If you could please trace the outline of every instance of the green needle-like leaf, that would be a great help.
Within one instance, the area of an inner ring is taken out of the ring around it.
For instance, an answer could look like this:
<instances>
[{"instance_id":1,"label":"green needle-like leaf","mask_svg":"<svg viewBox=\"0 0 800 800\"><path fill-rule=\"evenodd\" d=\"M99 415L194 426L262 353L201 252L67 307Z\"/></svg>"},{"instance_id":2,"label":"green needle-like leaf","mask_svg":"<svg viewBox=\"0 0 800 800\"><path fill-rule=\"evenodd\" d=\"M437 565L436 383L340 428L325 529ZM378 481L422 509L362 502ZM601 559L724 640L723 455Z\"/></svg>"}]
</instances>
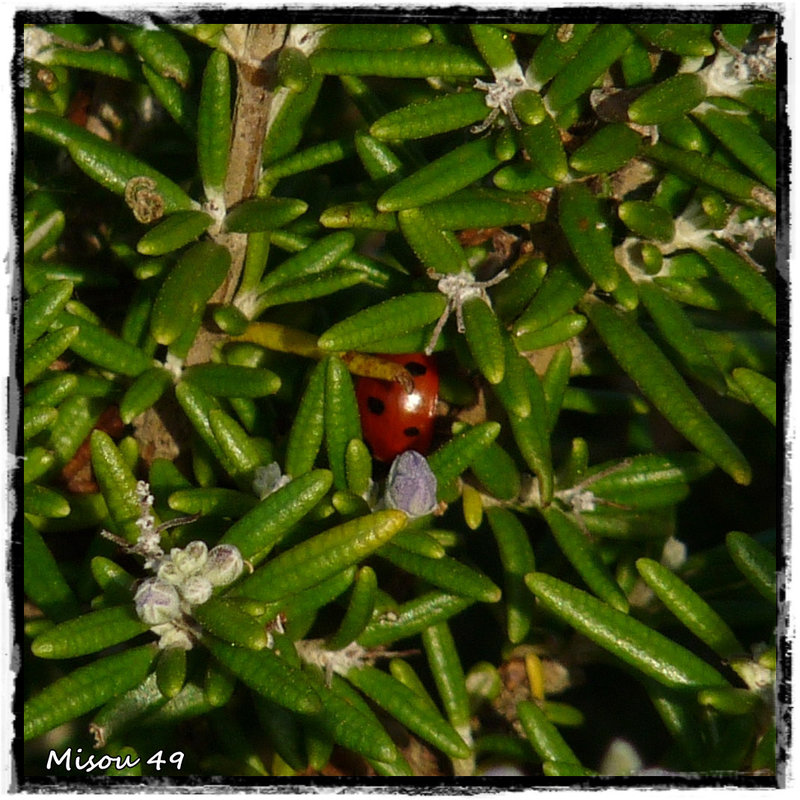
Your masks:
<instances>
[{"instance_id":1,"label":"green needle-like leaf","mask_svg":"<svg viewBox=\"0 0 800 800\"><path fill-rule=\"evenodd\" d=\"M131 543L136 542L141 531L136 523L142 513L137 493L137 482L122 454L109 435L101 430L95 430L91 436L91 454L93 470L102 492L112 519L119 530Z\"/></svg>"},{"instance_id":2,"label":"green needle-like leaf","mask_svg":"<svg viewBox=\"0 0 800 800\"><path fill-rule=\"evenodd\" d=\"M485 98L481 93L467 91L437 97L392 111L376 120L370 127L370 134L380 140L386 141L423 138L465 127L483 119L488 112L485 103Z\"/></svg>"},{"instance_id":3,"label":"green needle-like leaf","mask_svg":"<svg viewBox=\"0 0 800 800\"><path fill-rule=\"evenodd\" d=\"M397 183L383 194L377 201L378 211L394 211L421 206L429 202L442 199L480 179L500 164L495 154L492 140L488 138L476 140L460 146Z\"/></svg>"},{"instance_id":4,"label":"green needle-like leaf","mask_svg":"<svg viewBox=\"0 0 800 800\"><path fill-rule=\"evenodd\" d=\"M25 301L23 312L23 347L27 348L31 344L46 331L70 298L74 287L73 283L69 281L53 281L38 292ZM26 378L25 383L30 381Z\"/></svg>"},{"instance_id":5,"label":"green needle-like leaf","mask_svg":"<svg viewBox=\"0 0 800 800\"><path fill-rule=\"evenodd\" d=\"M417 330L437 320L444 310L447 302L443 294L430 292L418 292L395 297L356 313L328 329L318 340L318 346L326 350L341 351L358 348L363 345L386 338L391 338Z\"/></svg>"},{"instance_id":6,"label":"green needle-like leaf","mask_svg":"<svg viewBox=\"0 0 800 800\"><path fill-rule=\"evenodd\" d=\"M601 203L583 183L572 183L560 191L559 206L559 218L572 250L581 266L600 288L607 292L612 292L619 283L618 266L614 257L610 226L603 213Z\"/></svg>"},{"instance_id":7,"label":"green needle-like leaf","mask_svg":"<svg viewBox=\"0 0 800 800\"><path fill-rule=\"evenodd\" d=\"M23 565L23 575L25 595L49 617L58 622L76 615L79 609L76 597L61 572L58 564L41 535L33 526L29 520L24 518Z\"/></svg>"},{"instance_id":8,"label":"green needle-like leaf","mask_svg":"<svg viewBox=\"0 0 800 800\"><path fill-rule=\"evenodd\" d=\"M464 303L463 311L466 339L471 352L480 371L491 384L499 384L503 379L505 372L506 351L500 324L492 309L480 298L471 298Z\"/></svg>"},{"instance_id":9,"label":"green needle-like leaf","mask_svg":"<svg viewBox=\"0 0 800 800\"><path fill-rule=\"evenodd\" d=\"M742 388L755 407L775 426L777 423L776 386L774 381L753 370L742 367L732 371L733 378Z\"/></svg>"},{"instance_id":10,"label":"green needle-like leaf","mask_svg":"<svg viewBox=\"0 0 800 800\"><path fill-rule=\"evenodd\" d=\"M205 232L211 225L213 221L209 215L199 211L179 211L169 216L145 234L137 244L137 251L144 255L157 256L172 252L195 240Z\"/></svg>"},{"instance_id":11,"label":"green needle-like leaf","mask_svg":"<svg viewBox=\"0 0 800 800\"><path fill-rule=\"evenodd\" d=\"M751 480L750 467L738 449L705 410L667 358L635 323L630 316L598 301L583 303L582 307L620 365L637 383L645 396L657 407L670 423L698 449L713 460L739 483L746 485Z\"/></svg>"},{"instance_id":12,"label":"green needle-like leaf","mask_svg":"<svg viewBox=\"0 0 800 800\"><path fill-rule=\"evenodd\" d=\"M365 667L361 669L353 669L347 675L347 679L374 701L412 731L453 758L467 758L470 753L469 748L453 728L411 690L389 675L372 667Z\"/></svg>"},{"instance_id":13,"label":"green needle-like leaf","mask_svg":"<svg viewBox=\"0 0 800 800\"><path fill-rule=\"evenodd\" d=\"M282 706L301 713L313 713L319 710L321 703L317 690L309 679L295 666L269 649L253 650L232 645L210 636L205 636L203 642L217 660L235 675L252 690Z\"/></svg>"},{"instance_id":14,"label":"green needle-like leaf","mask_svg":"<svg viewBox=\"0 0 800 800\"><path fill-rule=\"evenodd\" d=\"M441 622L422 631L422 640L437 689L449 721L457 733L472 750L472 734L469 721L470 717L469 699L464 672L451 630L446 622ZM453 771L471 773L474 768L473 758L471 754L467 759L455 759Z\"/></svg>"},{"instance_id":15,"label":"green needle-like leaf","mask_svg":"<svg viewBox=\"0 0 800 800\"><path fill-rule=\"evenodd\" d=\"M41 634L32 642L32 652L40 658L70 658L93 653L132 638L149 628L136 615L131 604L99 610L65 621Z\"/></svg>"},{"instance_id":16,"label":"green needle-like leaf","mask_svg":"<svg viewBox=\"0 0 800 800\"><path fill-rule=\"evenodd\" d=\"M457 435L429 457L429 466L436 476L439 486L445 485L466 470L482 451L490 445L497 437L500 431L500 425L495 422L484 422Z\"/></svg>"},{"instance_id":17,"label":"green needle-like leaf","mask_svg":"<svg viewBox=\"0 0 800 800\"><path fill-rule=\"evenodd\" d=\"M265 601L274 600L296 593L313 586L360 561L387 541L407 524L407 515L400 511L381 511L346 522L299 544L278 556L241 583L236 593Z\"/></svg>"},{"instance_id":18,"label":"green needle-like leaf","mask_svg":"<svg viewBox=\"0 0 800 800\"><path fill-rule=\"evenodd\" d=\"M776 559L768 550L752 538L741 532L735 531L728 534L726 538L726 544L731 557L739 570L764 598L773 603L777 601L777 576Z\"/></svg>"},{"instance_id":19,"label":"green needle-like leaf","mask_svg":"<svg viewBox=\"0 0 800 800\"><path fill-rule=\"evenodd\" d=\"M377 575L371 567L364 566L357 573L346 612L336 632L326 640L326 647L331 650L337 650L345 647L356 639L365 629L371 617L375 607L377 588Z\"/></svg>"},{"instance_id":20,"label":"green needle-like leaf","mask_svg":"<svg viewBox=\"0 0 800 800\"><path fill-rule=\"evenodd\" d=\"M747 304L774 326L777 319L777 303L775 290L763 275L758 272L740 256L722 245L710 244L701 248L702 255L715 267L722 279L744 298Z\"/></svg>"},{"instance_id":21,"label":"green needle-like leaf","mask_svg":"<svg viewBox=\"0 0 800 800\"><path fill-rule=\"evenodd\" d=\"M417 575L432 585L484 602L493 603L500 599L501 591L491 580L481 573L449 557L429 558L390 543L381 548L379 555L407 572Z\"/></svg>"},{"instance_id":22,"label":"green needle-like leaf","mask_svg":"<svg viewBox=\"0 0 800 800\"><path fill-rule=\"evenodd\" d=\"M533 701L523 701L517 705L517 711L526 736L542 761L556 762L562 765L573 765L580 768L580 762L554 725L548 719L543 709ZM571 774L561 770L561 774Z\"/></svg>"},{"instance_id":23,"label":"green needle-like leaf","mask_svg":"<svg viewBox=\"0 0 800 800\"><path fill-rule=\"evenodd\" d=\"M611 575L591 541L587 540L577 523L569 516L555 506L550 506L541 512L563 553L593 592L612 607L626 614L629 608L627 599L617 583Z\"/></svg>"},{"instance_id":24,"label":"green needle-like leaf","mask_svg":"<svg viewBox=\"0 0 800 800\"><path fill-rule=\"evenodd\" d=\"M357 641L365 647L376 647L420 633L430 626L448 619L473 604L474 600L463 596L440 591L433 591L418 596L399 607L389 617L381 615L374 618Z\"/></svg>"},{"instance_id":25,"label":"green needle-like leaf","mask_svg":"<svg viewBox=\"0 0 800 800\"><path fill-rule=\"evenodd\" d=\"M533 609L523 581L524 576L535 570L535 560L528 534L515 514L507 509L496 507L488 509L487 514L491 528L497 544L504 572L504 592L506 599L507 628L509 640L515 643L522 641L530 628Z\"/></svg>"},{"instance_id":26,"label":"green needle-like leaf","mask_svg":"<svg viewBox=\"0 0 800 800\"><path fill-rule=\"evenodd\" d=\"M118 195L123 195L129 182L140 177L152 180L164 213L192 208L192 202L182 189L166 177L116 145L105 141L69 121L41 111L23 115L25 129L56 144L66 147L76 164L94 180Z\"/></svg>"},{"instance_id":27,"label":"green needle-like leaf","mask_svg":"<svg viewBox=\"0 0 800 800\"><path fill-rule=\"evenodd\" d=\"M361 439L361 426L355 392L350 374L344 362L334 356L327 356L326 361L325 404L325 437L328 460L334 479L335 488L345 490L348 485L346 465L346 452L351 441Z\"/></svg>"},{"instance_id":28,"label":"green needle-like leaf","mask_svg":"<svg viewBox=\"0 0 800 800\"><path fill-rule=\"evenodd\" d=\"M676 118L698 106L705 99L706 86L701 76L694 73L679 73L655 85L636 99L628 108L628 116L632 122L642 125L658 125Z\"/></svg>"},{"instance_id":29,"label":"green needle-like leaf","mask_svg":"<svg viewBox=\"0 0 800 800\"><path fill-rule=\"evenodd\" d=\"M211 242L201 242L194 245L182 255L162 286L154 303L151 321L151 331L157 342L169 345L176 341L188 324L193 314L200 312L226 276L230 263L230 255L227 249Z\"/></svg>"},{"instance_id":30,"label":"green needle-like leaf","mask_svg":"<svg viewBox=\"0 0 800 800\"><path fill-rule=\"evenodd\" d=\"M428 44L423 46L390 51L320 49L311 55L310 60L315 72L323 74L354 75L371 75L389 77L427 77L432 75L473 77L483 74L486 68L480 59L467 49L453 45Z\"/></svg>"},{"instance_id":31,"label":"green needle-like leaf","mask_svg":"<svg viewBox=\"0 0 800 800\"><path fill-rule=\"evenodd\" d=\"M527 585L545 607L596 643L647 676L667 686L685 690L693 690L725 686L725 680L716 670L693 654L637 620L607 605L601 601L551 576L540 573L530 573L525 579Z\"/></svg>"},{"instance_id":32,"label":"green needle-like leaf","mask_svg":"<svg viewBox=\"0 0 800 800\"><path fill-rule=\"evenodd\" d=\"M243 557L255 565L264 559L275 544L320 501L330 487L333 475L327 470L314 470L299 476L286 485L267 496L259 504L230 527L219 542L234 545L239 549Z\"/></svg>"},{"instance_id":33,"label":"green needle-like leaf","mask_svg":"<svg viewBox=\"0 0 800 800\"><path fill-rule=\"evenodd\" d=\"M707 644L721 657L727 659L741 654L744 650L733 633L721 617L703 600L675 575L665 567L650 559L643 558L636 561L637 569L647 583L672 613L697 636Z\"/></svg>"},{"instance_id":34,"label":"green needle-like leaf","mask_svg":"<svg viewBox=\"0 0 800 800\"><path fill-rule=\"evenodd\" d=\"M155 645L146 645L102 658L78 669L52 683L25 703L24 710L24 740L36 737L65 722L72 720L141 683L158 653Z\"/></svg>"},{"instance_id":35,"label":"green needle-like leaf","mask_svg":"<svg viewBox=\"0 0 800 800\"><path fill-rule=\"evenodd\" d=\"M355 690L336 675L330 688L319 688L323 711L307 722L314 728L318 728L333 741L370 759L388 762L394 762L398 755L396 747L376 716Z\"/></svg>"},{"instance_id":36,"label":"green needle-like leaf","mask_svg":"<svg viewBox=\"0 0 800 800\"><path fill-rule=\"evenodd\" d=\"M197 121L197 149L198 163L206 194L209 199L220 195L223 190L228 166L228 151L231 133L231 88L229 60L227 54L220 51L215 51L210 55L203 74Z\"/></svg>"}]
</instances>

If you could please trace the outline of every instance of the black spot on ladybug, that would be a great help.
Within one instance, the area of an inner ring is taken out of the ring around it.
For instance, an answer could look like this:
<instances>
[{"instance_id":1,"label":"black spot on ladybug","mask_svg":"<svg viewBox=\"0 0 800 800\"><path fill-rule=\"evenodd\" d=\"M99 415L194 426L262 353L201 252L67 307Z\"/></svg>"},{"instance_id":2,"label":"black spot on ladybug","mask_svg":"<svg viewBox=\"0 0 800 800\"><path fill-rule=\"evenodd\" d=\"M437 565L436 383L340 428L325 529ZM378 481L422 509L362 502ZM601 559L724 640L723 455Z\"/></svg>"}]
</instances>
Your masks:
<instances>
[{"instance_id":1,"label":"black spot on ladybug","mask_svg":"<svg viewBox=\"0 0 800 800\"><path fill-rule=\"evenodd\" d=\"M367 400L367 405L370 412L374 414L379 415L383 414L385 409L385 405L383 401L378 398L373 396L369 396Z\"/></svg>"},{"instance_id":2,"label":"black spot on ladybug","mask_svg":"<svg viewBox=\"0 0 800 800\"><path fill-rule=\"evenodd\" d=\"M410 361L404 365L407 371L416 377L426 374L427 370L426 366L418 362Z\"/></svg>"},{"instance_id":3,"label":"black spot on ladybug","mask_svg":"<svg viewBox=\"0 0 800 800\"><path fill-rule=\"evenodd\" d=\"M418 427L408 427L404 429L404 435L410 438L418 436L420 432Z\"/></svg>"}]
</instances>

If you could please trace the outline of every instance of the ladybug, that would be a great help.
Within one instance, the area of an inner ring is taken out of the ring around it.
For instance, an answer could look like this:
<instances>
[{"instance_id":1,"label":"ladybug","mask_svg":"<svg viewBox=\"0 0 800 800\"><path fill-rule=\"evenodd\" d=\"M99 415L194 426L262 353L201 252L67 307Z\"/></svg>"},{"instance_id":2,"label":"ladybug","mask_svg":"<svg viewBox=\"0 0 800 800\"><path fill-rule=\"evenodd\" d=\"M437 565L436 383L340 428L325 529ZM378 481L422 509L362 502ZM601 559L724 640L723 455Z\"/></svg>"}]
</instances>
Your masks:
<instances>
[{"instance_id":1,"label":"ladybug","mask_svg":"<svg viewBox=\"0 0 800 800\"><path fill-rule=\"evenodd\" d=\"M439 383L439 377L435 362L431 357L421 354L391 354L380 358L402 364L413 378L413 388L409 393L400 383L372 378L359 377L356 387L356 394L364 437L375 458L383 462L391 462L398 454L412 449L423 454L427 453L432 442Z\"/></svg>"}]
</instances>

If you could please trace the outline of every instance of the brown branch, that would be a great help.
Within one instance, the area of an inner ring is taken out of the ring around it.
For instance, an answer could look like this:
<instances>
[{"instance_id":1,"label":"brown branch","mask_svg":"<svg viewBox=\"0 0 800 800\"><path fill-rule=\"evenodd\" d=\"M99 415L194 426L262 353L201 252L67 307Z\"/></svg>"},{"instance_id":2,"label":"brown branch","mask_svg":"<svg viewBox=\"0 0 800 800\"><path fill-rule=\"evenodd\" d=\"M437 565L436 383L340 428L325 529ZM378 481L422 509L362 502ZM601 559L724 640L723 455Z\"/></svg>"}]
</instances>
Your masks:
<instances>
[{"instance_id":1,"label":"brown branch","mask_svg":"<svg viewBox=\"0 0 800 800\"><path fill-rule=\"evenodd\" d=\"M267 129L275 72L273 56L282 45L286 35L286 25L255 24L247 27L244 55L237 62L238 89L233 124L233 132L225 192L226 205L230 207L255 194L260 174L262 149Z\"/></svg>"},{"instance_id":2,"label":"brown branch","mask_svg":"<svg viewBox=\"0 0 800 800\"><path fill-rule=\"evenodd\" d=\"M274 86L275 56L285 40L287 26L274 24L227 25L226 32L236 54L237 78L237 90L227 177L224 192L226 208L231 208L242 201L255 196L261 172L262 150L267 131ZM231 255L231 266L226 278L210 300L211 304L228 303L233 298L244 264L247 242L246 234L221 233L214 237L216 242L228 248ZM203 325L185 361L187 366L208 361L214 346L223 336Z\"/></svg>"},{"instance_id":3,"label":"brown branch","mask_svg":"<svg viewBox=\"0 0 800 800\"><path fill-rule=\"evenodd\" d=\"M285 40L288 26L272 24L228 25L225 30L229 46L225 49L235 59L237 71L237 87L228 170L224 192L227 209L255 195L260 175L263 144L269 124L275 69L275 56ZM176 460L188 447L190 430L171 395L155 407L148 409L135 423L137 437L147 463L158 456ZM214 238L216 242L228 248L231 254L231 266L225 280L211 299L210 303L225 303L231 300L238 284L244 263L247 241L246 234L219 233ZM199 332L185 360L186 365L208 362L215 347L225 336L204 323Z\"/></svg>"}]
</instances>

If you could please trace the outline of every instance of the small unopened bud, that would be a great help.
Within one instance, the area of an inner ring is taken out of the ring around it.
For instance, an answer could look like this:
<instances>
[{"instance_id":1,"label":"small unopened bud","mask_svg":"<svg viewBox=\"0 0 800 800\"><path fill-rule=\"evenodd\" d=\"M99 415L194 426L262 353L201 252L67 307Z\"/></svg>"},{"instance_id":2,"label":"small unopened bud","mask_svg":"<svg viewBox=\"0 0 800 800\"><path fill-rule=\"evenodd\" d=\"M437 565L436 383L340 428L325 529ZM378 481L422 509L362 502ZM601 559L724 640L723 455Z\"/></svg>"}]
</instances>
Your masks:
<instances>
[{"instance_id":1,"label":"small unopened bud","mask_svg":"<svg viewBox=\"0 0 800 800\"><path fill-rule=\"evenodd\" d=\"M276 461L269 464L270 465L257 467L254 474L253 487L254 492L261 499L265 498L290 482L290 478L282 473L279 465Z\"/></svg>"},{"instance_id":2,"label":"small unopened bud","mask_svg":"<svg viewBox=\"0 0 800 800\"><path fill-rule=\"evenodd\" d=\"M225 586L236 580L243 571L244 565L240 551L234 545L222 544L214 547L208 554L208 558L202 575L214 586Z\"/></svg>"},{"instance_id":3,"label":"small unopened bud","mask_svg":"<svg viewBox=\"0 0 800 800\"><path fill-rule=\"evenodd\" d=\"M181 613L180 598L176 589L173 585L159 578L151 578L144 581L137 590L134 599L137 614L142 621L149 625L156 625L165 623L174 619Z\"/></svg>"},{"instance_id":4,"label":"small unopened bud","mask_svg":"<svg viewBox=\"0 0 800 800\"><path fill-rule=\"evenodd\" d=\"M158 645L160 649L171 649L176 648L186 650L192 650L194 643L194 639L191 633L187 630L173 622L152 627L151 632L159 636Z\"/></svg>"},{"instance_id":5,"label":"small unopened bud","mask_svg":"<svg viewBox=\"0 0 800 800\"><path fill-rule=\"evenodd\" d=\"M184 549L174 548L170 551L171 559L178 571L185 576L193 575L201 571L205 565L208 557L208 550L205 542L199 540L190 542Z\"/></svg>"},{"instance_id":6,"label":"small unopened bud","mask_svg":"<svg viewBox=\"0 0 800 800\"><path fill-rule=\"evenodd\" d=\"M411 517L420 517L430 513L437 507L437 481L424 456L412 449L402 453L393 461L388 477L385 496L386 507L404 511Z\"/></svg>"},{"instance_id":7,"label":"small unopened bud","mask_svg":"<svg viewBox=\"0 0 800 800\"><path fill-rule=\"evenodd\" d=\"M184 575L179 571L174 563L170 559L166 559L158 565L157 575L159 579L173 585L177 585L184 579Z\"/></svg>"},{"instance_id":8,"label":"small unopened bud","mask_svg":"<svg viewBox=\"0 0 800 800\"><path fill-rule=\"evenodd\" d=\"M213 587L210 581L206 577L199 575L193 575L186 578L179 587L180 592L185 601L191 606L200 605L206 602L210 598L213 591Z\"/></svg>"}]
</instances>

